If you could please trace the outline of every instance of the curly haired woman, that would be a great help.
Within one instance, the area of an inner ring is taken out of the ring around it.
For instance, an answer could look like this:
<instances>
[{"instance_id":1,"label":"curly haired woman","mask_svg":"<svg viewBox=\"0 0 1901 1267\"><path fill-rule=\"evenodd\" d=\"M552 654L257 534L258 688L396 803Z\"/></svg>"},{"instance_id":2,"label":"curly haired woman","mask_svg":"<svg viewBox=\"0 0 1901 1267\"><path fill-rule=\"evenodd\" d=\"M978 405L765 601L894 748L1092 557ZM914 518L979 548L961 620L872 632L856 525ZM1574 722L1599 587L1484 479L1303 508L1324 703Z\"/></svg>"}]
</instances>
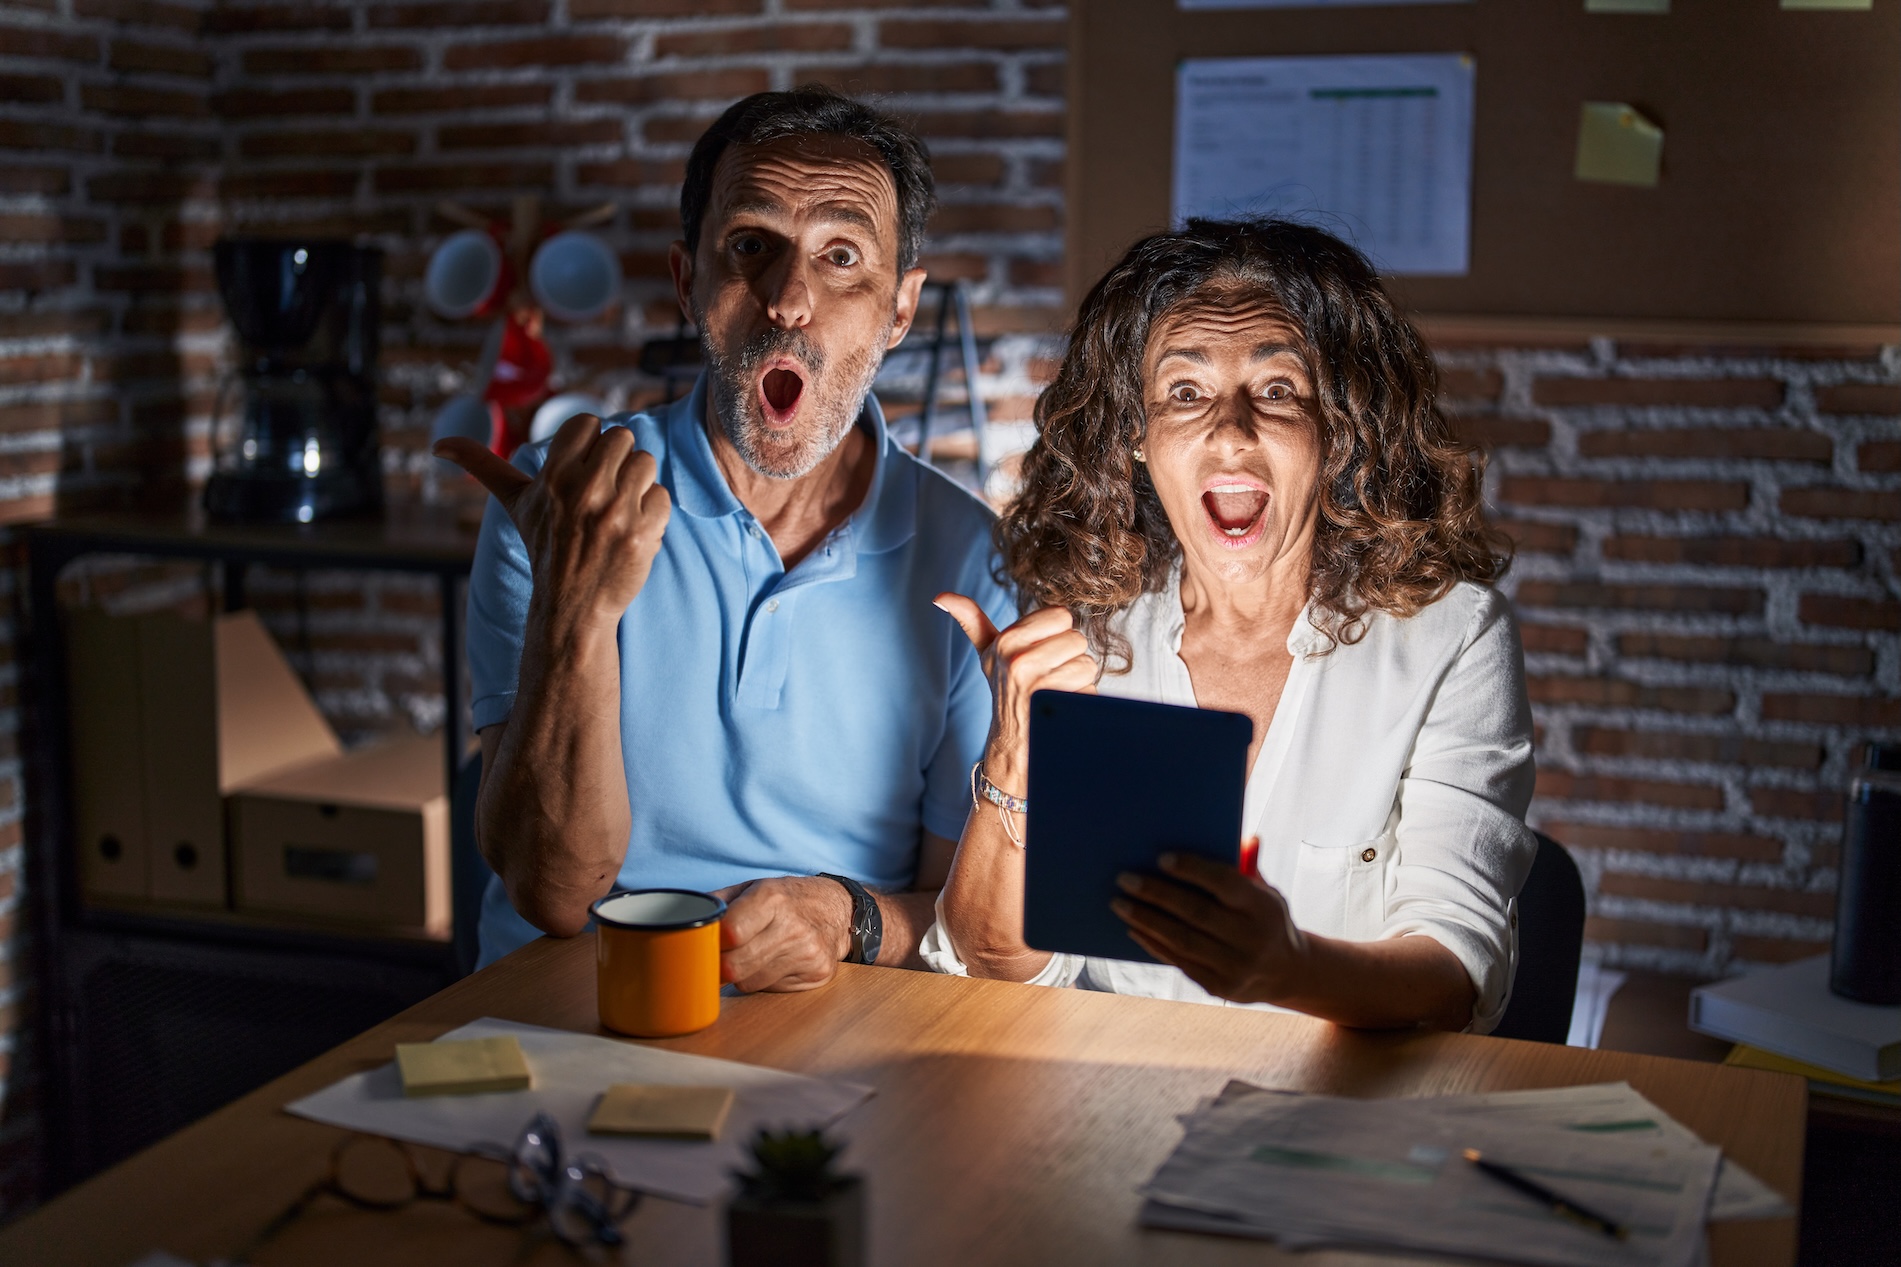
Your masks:
<instances>
[{"instance_id":1,"label":"curly haired woman","mask_svg":"<svg viewBox=\"0 0 1901 1267\"><path fill-rule=\"evenodd\" d=\"M1268 221L1201 222L1138 242L1086 297L1058 376L1037 405L1038 439L1026 458L1022 493L996 528L1004 566L1029 614L999 633L969 598L939 596L987 660L995 706L980 779L1010 798L1025 796L1029 694L1050 687L1243 712L1254 720L1243 821L1259 840L1256 876L1189 856L1164 857L1161 875L1124 875L1116 911L1157 965L1033 951L1022 937L1023 854L1016 822L983 801L969 819L923 955L939 971L1176 999L1292 1009L1352 1026L1490 1030L1505 1007L1515 966L1515 897L1536 847L1522 819L1532 791L1531 727L1518 633L1506 601L1491 587L1510 559L1481 512L1482 459L1453 436L1437 406L1433 362L1360 253L1311 226Z\"/></svg>"}]
</instances>

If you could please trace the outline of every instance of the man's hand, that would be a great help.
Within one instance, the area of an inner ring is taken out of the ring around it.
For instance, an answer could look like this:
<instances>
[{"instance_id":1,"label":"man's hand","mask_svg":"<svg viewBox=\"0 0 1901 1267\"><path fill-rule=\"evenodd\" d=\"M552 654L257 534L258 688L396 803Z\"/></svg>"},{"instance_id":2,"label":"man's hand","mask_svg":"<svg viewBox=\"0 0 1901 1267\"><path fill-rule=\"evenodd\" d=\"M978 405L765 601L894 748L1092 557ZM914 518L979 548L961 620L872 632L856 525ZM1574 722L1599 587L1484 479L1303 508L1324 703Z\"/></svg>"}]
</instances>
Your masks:
<instances>
[{"instance_id":1,"label":"man's hand","mask_svg":"<svg viewBox=\"0 0 1901 1267\"><path fill-rule=\"evenodd\" d=\"M668 491L656 483L657 463L651 454L636 449L632 430L618 426L603 430L594 414L579 414L565 422L552 440L543 468L532 478L468 437L442 439L434 447L434 455L457 463L496 497L519 531L530 559L537 599L568 621L613 627L644 585L671 513Z\"/></svg>"},{"instance_id":2,"label":"man's hand","mask_svg":"<svg viewBox=\"0 0 1901 1267\"><path fill-rule=\"evenodd\" d=\"M1177 967L1209 993L1236 1002L1278 1002L1302 989L1306 939L1291 919L1283 895L1256 877L1197 855L1164 854L1160 865L1167 878L1128 872L1118 878L1119 886L1135 900L1117 898L1111 906L1129 927L1131 937L1154 957Z\"/></svg>"},{"instance_id":3,"label":"man's hand","mask_svg":"<svg viewBox=\"0 0 1901 1267\"><path fill-rule=\"evenodd\" d=\"M827 983L850 950L852 899L844 887L831 879L815 877L777 877L753 881L715 892L730 904L721 922L722 978L746 992L791 992L812 989Z\"/></svg>"}]
</instances>

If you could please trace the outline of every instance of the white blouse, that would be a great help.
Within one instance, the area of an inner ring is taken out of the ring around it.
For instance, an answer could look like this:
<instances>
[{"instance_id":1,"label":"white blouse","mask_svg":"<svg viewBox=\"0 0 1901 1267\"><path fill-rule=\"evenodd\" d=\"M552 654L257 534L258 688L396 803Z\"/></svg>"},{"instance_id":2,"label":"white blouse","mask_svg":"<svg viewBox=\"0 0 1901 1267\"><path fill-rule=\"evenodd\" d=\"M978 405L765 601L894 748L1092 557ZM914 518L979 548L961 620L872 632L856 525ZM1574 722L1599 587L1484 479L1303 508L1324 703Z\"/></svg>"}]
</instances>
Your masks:
<instances>
[{"instance_id":1,"label":"white blouse","mask_svg":"<svg viewBox=\"0 0 1901 1267\"><path fill-rule=\"evenodd\" d=\"M1532 728L1519 634L1506 600L1490 587L1464 582L1410 619L1369 612L1363 639L1331 649L1306 612L1286 643L1294 663L1246 787L1243 822L1260 838L1259 873L1285 896L1297 927L1315 934L1360 942L1416 934L1433 937L1459 958L1478 992L1470 1031L1490 1032L1508 1002L1516 958L1516 897L1537 847L1523 819L1533 791ZM1132 649L1129 673L1103 675L1102 694L1195 706L1189 671L1179 654L1184 626L1178 582L1143 596L1116 618ZM1032 983L1218 1004L1224 1003L1169 966L1058 953ZM927 932L919 952L937 972L967 974L940 920Z\"/></svg>"}]
</instances>

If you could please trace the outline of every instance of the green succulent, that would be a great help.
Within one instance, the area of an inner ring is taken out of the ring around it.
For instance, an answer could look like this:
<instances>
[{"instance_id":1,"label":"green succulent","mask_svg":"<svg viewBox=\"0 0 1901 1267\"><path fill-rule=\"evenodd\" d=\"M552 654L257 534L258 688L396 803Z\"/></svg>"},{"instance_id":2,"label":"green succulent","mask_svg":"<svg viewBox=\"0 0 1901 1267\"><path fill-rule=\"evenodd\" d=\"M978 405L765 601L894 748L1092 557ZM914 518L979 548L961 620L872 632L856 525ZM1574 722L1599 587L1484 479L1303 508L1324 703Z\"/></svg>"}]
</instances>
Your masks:
<instances>
[{"instance_id":1,"label":"green succulent","mask_svg":"<svg viewBox=\"0 0 1901 1267\"><path fill-rule=\"evenodd\" d=\"M748 1145L754 1170L734 1172L748 1196L763 1200L798 1201L820 1201L830 1194L844 1179L831 1168L845 1145L830 1141L818 1130L788 1130L776 1132L761 1128Z\"/></svg>"}]
</instances>

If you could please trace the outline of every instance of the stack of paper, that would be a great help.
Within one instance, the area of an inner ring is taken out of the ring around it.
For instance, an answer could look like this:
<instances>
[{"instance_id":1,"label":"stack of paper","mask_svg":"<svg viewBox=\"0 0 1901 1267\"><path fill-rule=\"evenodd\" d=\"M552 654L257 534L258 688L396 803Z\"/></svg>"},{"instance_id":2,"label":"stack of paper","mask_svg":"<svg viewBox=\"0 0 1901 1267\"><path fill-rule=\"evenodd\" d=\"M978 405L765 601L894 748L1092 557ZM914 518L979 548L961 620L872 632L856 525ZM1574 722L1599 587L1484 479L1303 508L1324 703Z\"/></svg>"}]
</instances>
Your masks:
<instances>
[{"instance_id":1,"label":"stack of paper","mask_svg":"<svg viewBox=\"0 0 1901 1267\"><path fill-rule=\"evenodd\" d=\"M1611 1265L1685 1267L1700 1260L1706 1219L1787 1217L1792 1210L1773 1192L1624 1084L1417 1100L1357 1100L1267 1092L1238 1083L1182 1120L1187 1136L1145 1187L1144 1224L1270 1238L1290 1248L1331 1245L1465 1255L1560 1267ZM1470 1147L1629 1229L1621 1241L1562 1217L1460 1159Z\"/></svg>"}]
</instances>

